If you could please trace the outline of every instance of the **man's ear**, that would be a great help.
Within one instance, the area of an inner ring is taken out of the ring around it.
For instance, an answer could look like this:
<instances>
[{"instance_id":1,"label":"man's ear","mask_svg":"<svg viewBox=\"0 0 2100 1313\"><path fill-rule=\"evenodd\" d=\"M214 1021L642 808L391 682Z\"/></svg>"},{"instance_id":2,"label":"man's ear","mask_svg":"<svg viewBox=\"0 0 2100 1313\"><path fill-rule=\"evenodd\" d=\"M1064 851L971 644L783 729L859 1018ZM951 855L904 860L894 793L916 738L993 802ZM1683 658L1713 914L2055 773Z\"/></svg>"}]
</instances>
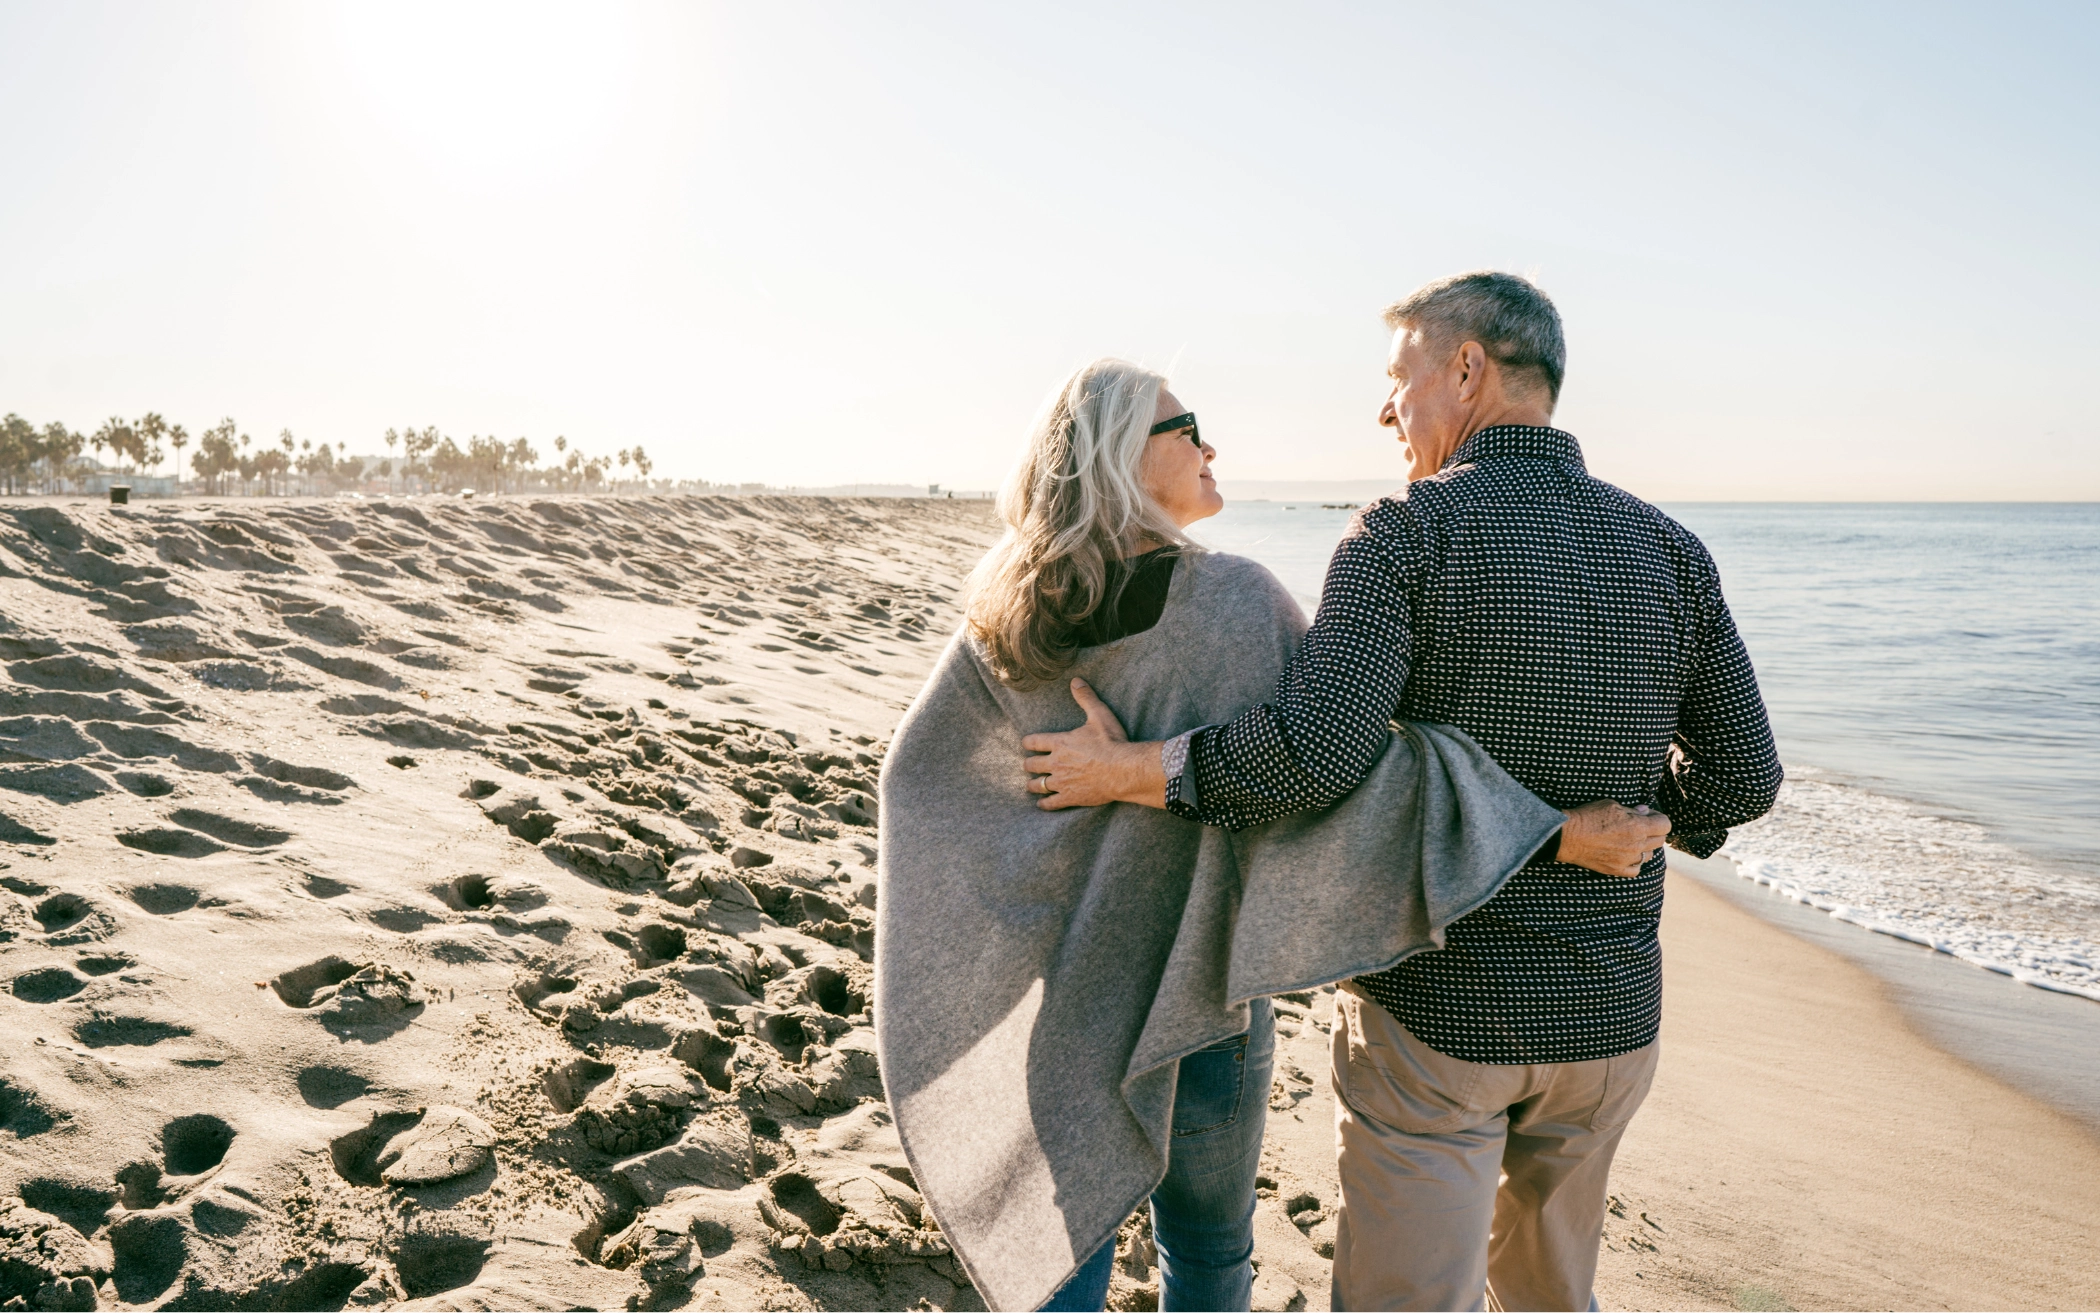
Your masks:
<instances>
[{"instance_id":1,"label":"man's ear","mask_svg":"<svg viewBox=\"0 0 2100 1313\"><path fill-rule=\"evenodd\" d=\"M1458 352L1458 399L1463 403L1470 403L1478 398L1486 384L1487 357L1483 347L1478 342L1468 341L1461 345Z\"/></svg>"}]
</instances>

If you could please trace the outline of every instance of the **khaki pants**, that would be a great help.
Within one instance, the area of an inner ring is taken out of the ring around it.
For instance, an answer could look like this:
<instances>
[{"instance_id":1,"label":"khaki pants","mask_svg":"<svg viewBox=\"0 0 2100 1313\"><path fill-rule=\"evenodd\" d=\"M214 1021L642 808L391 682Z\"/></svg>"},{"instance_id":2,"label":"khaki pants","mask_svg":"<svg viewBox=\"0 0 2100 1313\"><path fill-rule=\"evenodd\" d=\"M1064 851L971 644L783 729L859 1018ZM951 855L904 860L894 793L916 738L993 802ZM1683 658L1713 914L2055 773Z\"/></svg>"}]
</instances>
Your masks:
<instances>
[{"instance_id":1,"label":"khaki pants","mask_svg":"<svg viewBox=\"0 0 2100 1313\"><path fill-rule=\"evenodd\" d=\"M1333 1309L1479 1310L1489 1306L1519 1310L1590 1309L1611 1164L1619 1139L1651 1086L1658 1045L1604 1060L1504 1067L1463 1061L1430 1049L1376 1003L1345 987L1337 995L1331 1053L1341 1197L1334 1257Z\"/></svg>"}]
</instances>

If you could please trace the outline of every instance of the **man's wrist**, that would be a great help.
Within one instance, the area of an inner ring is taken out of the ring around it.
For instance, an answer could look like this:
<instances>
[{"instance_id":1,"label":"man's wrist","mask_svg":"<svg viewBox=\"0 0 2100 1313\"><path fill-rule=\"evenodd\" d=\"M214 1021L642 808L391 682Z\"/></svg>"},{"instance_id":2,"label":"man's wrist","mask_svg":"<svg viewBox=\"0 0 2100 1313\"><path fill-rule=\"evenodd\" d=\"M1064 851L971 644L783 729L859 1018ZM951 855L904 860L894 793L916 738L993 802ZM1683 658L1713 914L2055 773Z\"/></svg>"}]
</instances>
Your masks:
<instances>
[{"instance_id":1,"label":"man's wrist","mask_svg":"<svg viewBox=\"0 0 2100 1313\"><path fill-rule=\"evenodd\" d=\"M1164 808L1166 803L1165 792L1167 781L1162 760L1165 744L1159 740L1128 744L1123 786L1118 799L1156 808Z\"/></svg>"}]
</instances>

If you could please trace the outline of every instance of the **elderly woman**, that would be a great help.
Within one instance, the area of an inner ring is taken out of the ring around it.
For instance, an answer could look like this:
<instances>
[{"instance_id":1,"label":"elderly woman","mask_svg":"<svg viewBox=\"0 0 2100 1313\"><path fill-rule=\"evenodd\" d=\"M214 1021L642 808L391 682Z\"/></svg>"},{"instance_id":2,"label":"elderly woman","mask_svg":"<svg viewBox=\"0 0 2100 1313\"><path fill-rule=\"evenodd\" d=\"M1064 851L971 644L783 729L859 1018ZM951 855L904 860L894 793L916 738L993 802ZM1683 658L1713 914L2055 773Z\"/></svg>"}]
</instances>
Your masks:
<instances>
[{"instance_id":1,"label":"elderly woman","mask_svg":"<svg viewBox=\"0 0 2100 1313\"><path fill-rule=\"evenodd\" d=\"M1251 1294L1252 1220L1274 1041L1270 997L1378 970L1440 944L1443 927L1477 907L1566 827L1561 859L1637 868L1636 839L1609 837L1590 809L1564 816L1509 778L1461 732L1401 723L1372 777L1334 808L1231 834L1130 804L1064 811L1030 798L1020 739L1073 725L1097 689L1133 733L1223 721L1263 699L1307 626L1301 610L1263 566L1196 547L1183 530L1223 508L1196 421L1155 372L1106 359L1075 372L1043 410L1000 507L1010 531L975 573L967 619L899 728L885 766L874 1016L885 1084L917 1185L960 1261L993 1307L1103 1308L1120 1224L1149 1196L1165 1309L1247 1309Z\"/></svg>"}]
</instances>

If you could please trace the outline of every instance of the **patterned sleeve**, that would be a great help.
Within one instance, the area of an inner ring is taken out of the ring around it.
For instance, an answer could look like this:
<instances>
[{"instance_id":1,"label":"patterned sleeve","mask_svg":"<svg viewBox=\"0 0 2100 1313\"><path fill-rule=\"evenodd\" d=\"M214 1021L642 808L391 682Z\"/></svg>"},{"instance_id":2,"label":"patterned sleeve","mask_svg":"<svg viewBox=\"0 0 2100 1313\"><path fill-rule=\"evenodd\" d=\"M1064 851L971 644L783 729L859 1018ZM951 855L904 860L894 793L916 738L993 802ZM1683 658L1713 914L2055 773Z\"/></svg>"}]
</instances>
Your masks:
<instances>
[{"instance_id":1,"label":"patterned sleeve","mask_svg":"<svg viewBox=\"0 0 2100 1313\"><path fill-rule=\"evenodd\" d=\"M1169 788L1168 810L1206 824L1239 829L1340 800L1370 772L1384 747L1410 666L1410 594L1423 554L1420 529L1404 502L1381 502L1369 507L1332 556L1318 613L1268 701L1231 722L1196 731L1190 740L1184 770L1187 787Z\"/></svg>"},{"instance_id":2,"label":"patterned sleeve","mask_svg":"<svg viewBox=\"0 0 2100 1313\"><path fill-rule=\"evenodd\" d=\"M1680 707L1679 722L1656 807L1673 820L1669 844L1698 857L1708 857L1726 841L1728 827L1744 824L1765 814L1773 804L1783 773L1753 669L1709 560L1704 562L1708 579L1701 605L1699 647Z\"/></svg>"}]
</instances>

